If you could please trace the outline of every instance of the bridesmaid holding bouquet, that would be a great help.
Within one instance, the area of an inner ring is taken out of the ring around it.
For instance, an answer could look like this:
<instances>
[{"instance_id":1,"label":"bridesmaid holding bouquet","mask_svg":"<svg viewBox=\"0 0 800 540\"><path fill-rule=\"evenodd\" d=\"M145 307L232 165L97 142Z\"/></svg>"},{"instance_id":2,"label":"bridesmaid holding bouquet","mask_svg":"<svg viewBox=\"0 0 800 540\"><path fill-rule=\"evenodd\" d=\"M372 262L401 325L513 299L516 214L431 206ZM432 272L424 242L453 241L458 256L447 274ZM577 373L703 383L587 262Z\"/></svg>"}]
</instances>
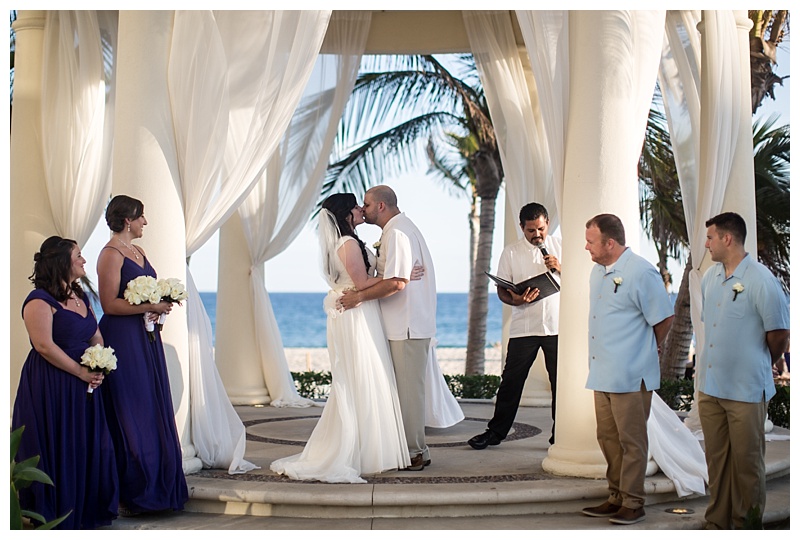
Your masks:
<instances>
[{"instance_id":1,"label":"bridesmaid holding bouquet","mask_svg":"<svg viewBox=\"0 0 800 540\"><path fill-rule=\"evenodd\" d=\"M103 408L106 387L103 374L80 364L81 358L94 345L103 345L103 339L85 293L77 281L85 275L85 261L75 241L54 236L45 240L36 254L33 274L30 278L35 287L24 302L22 314L32 347L22 369L13 410L12 431L24 426L16 458L18 463L38 455L40 459L38 467L53 480L53 485L35 482L19 491L21 508L39 514L48 522L66 516L57 529L91 529L109 525L116 518L119 492L114 448ZM92 399L87 398L88 389L92 390Z\"/></svg>"},{"instance_id":2,"label":"bridesmaid holding bouquet","mask_svg":"<svg viewBox=\"0 0 800 540\"><path fill-rule=\"evenodd\" d=\"M182 467L182 453L176 425L163 344L159 331L149 336L145 319L155 322L161 314L169 313L173 304L167 301L149 302L133 305L123 297L128 283L140 276L156 277L156 272L141 248L133 244L134 239L141 238L147 222L142 201L120 194L111 200L106 210L106 221L113 235L101 252L97 264L100 302L104 313L99 325L107 344L115 350L119 363L106 392L106 409L111 433L116 447L120 486L120 516L127 517L144 512L182 509L189 495Z\"/></svg>"}]
</instances>

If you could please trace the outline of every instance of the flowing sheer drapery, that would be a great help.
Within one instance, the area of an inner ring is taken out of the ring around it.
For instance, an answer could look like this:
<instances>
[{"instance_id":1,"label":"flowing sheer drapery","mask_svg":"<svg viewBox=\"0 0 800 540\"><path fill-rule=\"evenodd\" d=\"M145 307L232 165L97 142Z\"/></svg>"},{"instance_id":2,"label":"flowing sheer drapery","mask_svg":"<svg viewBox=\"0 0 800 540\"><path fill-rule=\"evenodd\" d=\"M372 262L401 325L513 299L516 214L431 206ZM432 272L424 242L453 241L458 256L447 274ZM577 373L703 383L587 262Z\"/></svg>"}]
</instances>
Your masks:
<instances>
[{"instance_id":1,"label":"flowing sheer drapery","mask_svg":"<svg viewBox=\"0 0 800 540\"><path fill-rule=\"evenodd\" d=\"M331 11L175 11L168 72L168 82L176 144L180 189L186 226L186 249L189 256L201 246L241 204L258 180L284 132L299 101L324 37ZM191 396L192 440L205 467L227 467L230 473L248 471L255 466L244 459L245 431L226 394L214 362L210 326L187 264L189 346L189 367Z\"/></svg>"},{"instance_id":2,"label":"flowing sheer drapery","mask_svg":"<svg viewBox=\"0 0 800 540\"><path fill-rule=\"evenodd\" d=\"M45 179L49 201L58 234L76 240L81 246L89 239L101 216L111 189L111 164L113 133L115 86L115 56L117 37L117 11L57 11L49 10L46 17L43 51L42 109L42 148Z\"/></svg>"},{"instance_id":3,"label":"flowing sheer drapery","mask_svg":"<svg viewBox=\"0 0 800 540\"><path fill-rule=\"evenodd\" d=\"M536 201L552 209L556 208L553 187L551 166L538 98L533 80L526 77L519 50L515 42L509 11L464 11L463 15L466 31L484 90L494 126L504 170L507 202L510 208L519 208L531 201ZM550 215L552 229L558 225L557 212Z\"/></svg>"},{"instance_id":4,"label":"flowing sheer drapery","mask_svg":"<svg viewBox=\"0 0 800 540\"><path fill-rule=\"evenodd\" d=\"M736 23L732 11L702 11L707 63L701 67L699 23L701 15L700 11L669 11L666 23L666 35L659 78L681 187L693 266L689 276L691 316L696 338L696 350L702 350L704 335L702 319L701 267L705 257L705 220L721 211L733 161L739 124L743 121L736 104L741 102L741 92L749 90L739 87L740 70ZM702 74L710 88L716 89L717 95L706 103L703 118L705 122L705 135L701 140L700 85ZM690 413L687 423L694 430L700 429L696 408Z\"/></svg>"},{"instance_id":5,"label":"flowing sheer drapery","mask_svg":"<svg viewBox=\"0 0 800 540\"><path fill-rule=\"evenodd\" d=\"M536 86L551 165L553 190L556 211L556 215L560 215L563 200L564 168L567 120L569 115L569 11L559 10L523 11L517 10L516 14L531 64Z\"/></svg>"},{"instance_id":6,"label":"flowing sheer drapery","mask_svg":"<svg viewBox=\"0 0 800 540\"><path fill-rule=\"evenodd\" d=\"M280 334L265 284L264 263L284 250L296 237L306 222L317 200L341 115L356 80L371 20L371 11L337 11L332 14L325 41L335 53L319 55L304 98L295 113L278 148L273 154L266 171L239 210L242 226L251 256L251 290L254 300L254 319L262 369L273 407L306 407L315 403L298 395L288 367Z\"/></svg>"}]
</instances>

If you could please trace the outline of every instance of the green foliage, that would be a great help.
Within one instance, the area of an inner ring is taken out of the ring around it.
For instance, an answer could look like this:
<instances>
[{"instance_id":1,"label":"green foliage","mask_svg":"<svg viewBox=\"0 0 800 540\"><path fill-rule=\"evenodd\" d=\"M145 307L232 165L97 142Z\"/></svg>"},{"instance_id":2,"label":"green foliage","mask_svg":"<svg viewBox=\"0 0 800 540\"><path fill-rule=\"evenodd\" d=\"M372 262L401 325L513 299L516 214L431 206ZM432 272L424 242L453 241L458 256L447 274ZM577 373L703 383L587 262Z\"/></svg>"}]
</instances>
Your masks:
<instances>
[{"instance_id":1,"label":"green foliage","mask_svg":"<svg viewBox=\"0 0 800 540\"><path fill-rule=\"evenodd\" d=\"M490 399L495 395L500 383L500 377L495 375L460 375L444 375L445 380L453 395L457 398ZM331 378L331 373L326 371L322 372L312 371L308 372L292 372L292 376L299 394L305 398L314 399L326 399L330 390Z\"/></svg>"},{"instance_id":2,"label":"green foliage","mask_svg":"<svg viewBox=\"0 0 800 540\"><path fill-rule=\"evenodd\" d=\"M457 374L455 375L444 375L445 381L455 398L471 399L490 399L495 396L502 379L496 375L471 375ZM694 381L690 379L662 379L661 388L655 391L672 410L687 412L691 410L694 396ZM319 372L311 371L309 372L292 372L296 388L301 396L311 399L326 399L330 390L331 373L326 371ZM790 419L790 393L789 386L776 386L777 393L768 403L768 415L774 425L789 429ZM12 454L15 453L12 437Z\"/></svg>"},{"instance_id":3,"label":"green foliage","mask_svg":"<svg viewBox=\"0 0 800 540\"><path fill-rule=\"evenodd\" d=\"M38 482L53 486L53 482L46 473L36 467L41 457L35 456L18 463L15 460L25 426L21 427L11 433L11 441L10 452L11 456L10 471L10 530L19 530L23 529L23 516L43 524L36 529L52 529L68 517L71 511L61 517L49 522L40 514L21 508L19 498L19 490L29 487L34 482Z\"/></svg>"},{"instance_id":4,"label":"green foliage","mask_svg":"<svg viewBox=\"0 0 800 540\"><path fill-rule=\"evenodd\" d=\"M680 379L676 380L662 379L661 388L656 391L665 403L674 410L688 412L692 407L694 392L694 381L690 379ZM788 429L790 428L790 385L776 385L776 395L768 402L768 416L774 425Z\"/></svg>"},{"instance_id":5,"label":"green foliage","mask_svg":"<svg viewBox=\"0 0 800 540\"><path fill-rule=\"evenodd\" d=\"M456 398L481 399L490 399L494 397L500 384L501 378L496 375L472 374L468 375L464 374L459 374L455 375L444 375L445 380L450 390Z\"/></svg>"},{"instance_id":6,"label":"green foliage","mask_svg":"<svg viewBox=\"0 0 800 540\"><path fill-rule=\"evenodd\" d=\"M656 391L663 401L673 410L686 412L691 410L694 392L694 383L693 379L687 379L661 379L661 388Z\"/></svg>"},{"instance_id":7,"label":"green foliage","mask_svg":"<svg viewBox=\"0 0 800 540\"><path fill-rule=\"evenodd\" d=\"M770 401L768 405L768 414L770 419L774 425L782 427L786 429L790 429L790 389L789 385L776 385L776 395Z\"/></svg>"},{"instance_id":8,"label":"green foliage","mask_svg":"<svg viewBox=\"0 0 800 540\"><path fill-rule=\"evenodd\" d=\"M292 372L291 374L298 392L301 396L310 399L316 399L327 398L330 389L331 381L331 376L330 372L324 371L319 372L315 371L308 371L306 372Z\"/></svg>"}]
</instances>

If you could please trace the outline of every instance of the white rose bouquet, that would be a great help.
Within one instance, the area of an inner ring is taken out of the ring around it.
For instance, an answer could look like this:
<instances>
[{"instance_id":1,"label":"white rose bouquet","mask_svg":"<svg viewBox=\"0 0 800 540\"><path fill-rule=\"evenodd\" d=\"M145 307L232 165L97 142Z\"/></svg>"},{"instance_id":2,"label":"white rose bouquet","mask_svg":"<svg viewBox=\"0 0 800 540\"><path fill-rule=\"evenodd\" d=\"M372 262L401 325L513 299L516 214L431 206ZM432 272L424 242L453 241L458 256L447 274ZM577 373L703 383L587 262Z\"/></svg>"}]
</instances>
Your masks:
<instances>
[{"instance_id":1,"label":"white rose bouquet","mask_svg":"<svg viewBox=\"0 0 800 540\"><path fill-rule=\"evenodd\" d=\"M161 297L157 281L153 276L139 276L128 282L125 290L122 296L132 305L138 305L145 302L155 304L159 302ZM155 329L154 323L150 318L151 312L144 312L143 318L146 331L151 342L155 341L155 337L154 333Z\"/></svg>"},{"instance_id":2,"label":"white rose bouquet","mask_svg":"<svg viewBox=\"0 0 800 540\"><path fill-rule=\"evenodd\" d=\"M81 365L87 366L91 372L102 372L106 375L117 368L117 359L114 353L114 349L110 347L104 347L99 344L94 345L94 346L87 348L81 358ZM89 385L87 389L88 396L91 397L94 389Z\"/></svg>"},{"instance_id":3,"label":"white rose bouquet","mask_svg":"<svg viewBox=\"0 0 800 540\"><path fill-rule=\"evenodd\" d=\"M164 279L159 279L157 282L158 293L160 294L160 300L181 305L181 302L187 298L188 294L183 284L176 278L168 278ZM162 312L157 323L157 329L162 330L167 314Z\"/></svg>"}]
</instances>

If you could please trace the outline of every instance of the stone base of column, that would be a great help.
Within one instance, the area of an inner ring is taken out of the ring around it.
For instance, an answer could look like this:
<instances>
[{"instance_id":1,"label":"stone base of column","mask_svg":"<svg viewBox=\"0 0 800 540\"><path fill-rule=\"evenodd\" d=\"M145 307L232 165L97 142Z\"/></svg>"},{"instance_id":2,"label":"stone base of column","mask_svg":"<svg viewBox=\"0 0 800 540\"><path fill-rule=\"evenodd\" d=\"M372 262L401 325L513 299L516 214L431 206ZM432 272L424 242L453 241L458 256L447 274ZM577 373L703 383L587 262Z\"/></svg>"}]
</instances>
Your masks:
<instances>
[{"instance_id":1,"label":"stone base of column","mask_svg":"<svg viewBox=\"0 0 800 540\"><path fill-rule=\"evenodd\" d=\"M520 406L533 407L550 407L551 403L551 394L549 390L536 390L529 393L524 393L520 402Z\"/></svg>"},{"instance_id":2,"label":"stone base of column","mask_svg":"<svg viewBox=\"0 0 800 540\"><path fill-rule=\"evenodd\" d=\"M244 392L232 392L229 388L227 392L229 399L234 406L244 406L263 405L267 405L271 403L271 397L265 393L253 393L249 394Z\"/></svg>"},{"instance_id":3,"label":"stone base of column","mask_svg":"<svg viewBox=\"0 0 800 540\"><path fill-rule=\"evenodd\" d=\"M202 468L202 461L197 457L191 457L193 458L183 459L182 465L183 471L185 475L193 474L199 472Z\"/></svg>"},{"instance_id":4,"label":"stone base of column","mask_svg":"<svg viewBox=\"0 0 800 540\"><path fill-rule=\"evenodd\" d=\"M542 462L542 466L545 471L555 475L595 479L605 479L607 464L600 450L571 450L560 447L557 443L549 448L548 455ZM658 465L650 458L645 475L650 476L658 472Z\"/></svg>"}]
</instances>

